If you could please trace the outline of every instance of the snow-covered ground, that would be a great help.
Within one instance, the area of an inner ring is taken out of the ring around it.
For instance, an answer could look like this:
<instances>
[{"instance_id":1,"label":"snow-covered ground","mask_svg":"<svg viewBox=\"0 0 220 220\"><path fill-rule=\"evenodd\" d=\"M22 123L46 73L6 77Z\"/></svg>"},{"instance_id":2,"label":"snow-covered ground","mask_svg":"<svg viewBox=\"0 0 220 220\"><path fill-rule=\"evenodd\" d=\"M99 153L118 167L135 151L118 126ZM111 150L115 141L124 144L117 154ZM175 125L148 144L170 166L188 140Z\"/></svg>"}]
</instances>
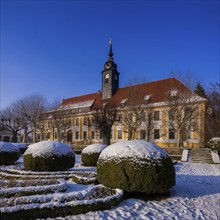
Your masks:
<instances>
[{"instance_id":1,"label":"snow-covered ground","mask_svg":"<svg viewBox=\"0 0 220 220\"><path fill-rule=\"evenodd\" d=\"M167 220L171 219L216 220L220 219L220 164L216 165L191 163L183 163L179 162L175 165L176 171L176 186L171 189L170 196L166 196L162 198L153 199L149 200L145 199L137 199L133 198L125 200L115 207L110 210L91 212L84 214L72 216L67 216L64 218L59 217L55 219L61 220L68 219L97 220L102 219L106 220L121 219L137 219L142 220L146 219L155 220L165 219ZM70 170L73 171L96 171L96 167L83 167L81 164L81 159L80 155L76 155L76 162L75 167ZM87 186L68 182L69 187L66 193L77 192L85 190L91 186ZM17 163L17 169L22 168L22 156ZM7 166L7 168L12 168L14 167Z\"/></svg>"},{"instance_id":2,"label":"snow-covered ground","mask_svg":"<svg viewBox=\"0 0 220 220\"><path fill-rule=\"evenodd\" d=\"M216 165L192 163L184 163L178 162L175 166L177 175L176 180L176 186L171 189L171 194L169 197L159 200L161 201L155 200L146 201L138 199L129 199L125 200L115 207L110 210L91 212L84 214L73 216L68 216L64 218L55 218L60 220L67 219L79 219L86 220L84 219L95 220L100 219L109 220L118 219L116 220L125 219L138 219L140 220L145 219L156 220L167 219L165 220L173 219L196 220L216 220L220 219L220 165Z\"/></svg>"}]
</instances>

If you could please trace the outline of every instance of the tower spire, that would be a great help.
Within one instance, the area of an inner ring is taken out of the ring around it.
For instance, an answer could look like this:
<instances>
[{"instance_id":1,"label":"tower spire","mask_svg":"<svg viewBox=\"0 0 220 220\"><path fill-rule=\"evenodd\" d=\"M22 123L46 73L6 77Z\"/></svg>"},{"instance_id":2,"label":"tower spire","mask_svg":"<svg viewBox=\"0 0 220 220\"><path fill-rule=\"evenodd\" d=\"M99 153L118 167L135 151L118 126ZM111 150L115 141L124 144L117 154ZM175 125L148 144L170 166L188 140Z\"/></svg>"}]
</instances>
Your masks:
<instances>
[{"instance_id":1,"label":"tower spire","mask_svg":"<svg viewBox=\"0 0 220 220\"><path fill-rule=\"evenodd\" d=\"M112 46L112 38L111 36L109 41L110 47L108 55L108 59L109 61L113 61L113 57Z\"/></svg>"}]
</instances>

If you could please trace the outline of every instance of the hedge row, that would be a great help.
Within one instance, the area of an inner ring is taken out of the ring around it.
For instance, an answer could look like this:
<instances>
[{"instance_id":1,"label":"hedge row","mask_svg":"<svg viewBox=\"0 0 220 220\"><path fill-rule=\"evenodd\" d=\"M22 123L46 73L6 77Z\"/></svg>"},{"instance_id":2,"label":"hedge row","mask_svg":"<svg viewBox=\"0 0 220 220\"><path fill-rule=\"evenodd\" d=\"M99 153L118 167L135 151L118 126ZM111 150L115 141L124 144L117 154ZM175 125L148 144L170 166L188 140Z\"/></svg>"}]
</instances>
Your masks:
<instances>
[{"instance_id":1,"label":"hedge row","mask_svg":"<svg viewBox=\"0 0 220 220\"><path fill-rule=\"evenodd\" d=\"M27 219L46 218L50 217L52 218L60 216L74 215L88 213L86 212L93 211L109 209L113 206L118 205L123 198L123 192L120 190L112 190L105 188L109 193L103 197L101 196L99 191L105 187L100 187L95 186L96 190L92 193L96 198L90 198L92 197L90 192L88 192L89 196L85 195L83 200L73 200L65 202L59 203L37 203L39 204L34 203L34 206L29 206L24 204L16 205L16 209L15 207L0 208L1 220L16 219ZM67 193L64 197L67 198Z\"/></svg>"}]
</instances>

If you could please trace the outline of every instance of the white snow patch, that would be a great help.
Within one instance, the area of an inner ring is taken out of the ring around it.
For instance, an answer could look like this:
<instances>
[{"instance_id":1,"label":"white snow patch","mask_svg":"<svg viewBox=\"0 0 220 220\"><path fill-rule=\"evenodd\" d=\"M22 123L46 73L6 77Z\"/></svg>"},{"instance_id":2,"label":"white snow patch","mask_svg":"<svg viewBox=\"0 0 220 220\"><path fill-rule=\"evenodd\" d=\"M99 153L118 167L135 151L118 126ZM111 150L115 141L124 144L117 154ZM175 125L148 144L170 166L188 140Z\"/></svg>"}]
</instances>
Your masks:
<instances>
[{"instance_id":1,"label":"white snow patch","mask_svg":"<svg viewBox=\"0 0 220 220\"><path fill-rule=\"evenodd\" d=\"M149 201L137 199L134 198L125 200L118 205L109 210L89 212L89 213L72 216L66 216L65 218L59 217L55 220L80 220L89 219L93 220L98 219L115 219L119 220L126 219L134 219L169 220L173 219L178 220L204 219L215 220L220 219L220 211L219 207L220 197L220 165L205 164L197 163L184 163L180 162L175 166L177 175L176 180L176 186L172 188L170 197L161 198L161 200L153 200Z\"/></svg>"},{"instance_id":2,"label":"white snow patch","mask_svg":"<svg viewBox=\"0 0 220 220\"><path fill-rule=\"evenodd\" d=\"M114 144L110 145L102 151L99 158L104 160L110 158L114 157L119 158L145 158L158 159L164 157L168 157L168 156L165 150L154 144L146 141L140 140L131 140L129 141L121 141Z\"/></svg>"},{"instance_id":3,"label":"white snow patch","mask_svg":"<svg viewBox=\"0 0 220 220\"><path fill-rule=\"evenodd\" d=\"M184 148L182 155L181 161L186 162L188 161L189 150L185 149Z\"/></svg>"},{"instance_id":4,"label":"white snow patch","mask_svg":"<svg viewBox=\"0 0 220 220\"><path fill-rule=\"evenodd\" d=\"M213 151L211 151L211 155L214 163L220 163L220 159L218 153L217 153Z\"/></svg>"},{"instance_id":5,"label":"white snow patch","mask_svg":"<svg viewBox=\"0 0 220 220\"><path fill-rule=\"evenodd\" d=\"M5 142L0 142L0 152L20 152L18 147L12 144L13 143Z\"/></svg>"},{"instance_id":6,"label":"white snow patch","mask_svg":"<svg viewBox=\"0 0 220 220\"><path fill-rule=\"evenodd\" d=\"M100 153L107 147L107 145L101 144L93 144L91 145L90 145L86 147L82 150L82 155L83 153L87 154Z\"/></svg>"},{"instance_id":7,"label":"white snow patch","mask_svg":"<svg viewBox=\"0 0 220 220\"><path fill-rule=\"evenodd\" d=\"M41 141L41 142L29 145L27 150L25 151L24 155L31 154L32 154L33 157L42 156L52 156L56 155L59 156L71 154L75 154L74 153L70 146L67 145L63 143L55 141Z\"/></svg>"}]
</instances>

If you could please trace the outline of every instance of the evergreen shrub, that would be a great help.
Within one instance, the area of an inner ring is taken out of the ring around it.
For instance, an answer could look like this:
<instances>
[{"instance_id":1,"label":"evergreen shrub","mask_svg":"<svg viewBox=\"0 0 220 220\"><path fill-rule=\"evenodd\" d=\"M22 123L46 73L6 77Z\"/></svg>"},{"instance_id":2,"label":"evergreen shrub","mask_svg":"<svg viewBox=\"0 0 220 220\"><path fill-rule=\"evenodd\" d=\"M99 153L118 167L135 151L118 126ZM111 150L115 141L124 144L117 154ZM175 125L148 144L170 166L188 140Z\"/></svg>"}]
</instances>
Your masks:
<instances>
[{"instance_id":1,"label":"evergreen shrub","mask_svg":"<svg viewBox=\"0 0 220 220\"><path fill-rule=\"evenodd\" d=\"M71 148L71 147L62 143L54 141L45 141L30 145L24 154L24 167L26 170L39 171L61 171L66 170L74 166L75 164L75 156L74 152ZM61 153L63 148L65 148L65 152Z\"/></svg>"},{"instance_id":2,"label":"evergreen shrub","mask_svg":"<svg viewBox=\"0 0 220 220\"><path fill-rule=\"evenodd\" d=\"M210 148L215 151L220 155L220 137L215 137L211 139L210 139L207 144L207 147Z\"/></svg>"},{"instance_id":3,"label":"evergreen shrub","mask_svg":"<svg viewBox=\"0 0 220 220\"><path fill-rule=\"evenodd\" d=\"M143 143L146 141L132 141L132 145L127 140L124 144L120 144L124 142L122 142L111 145L105 150L101 154L98 161L97 166L97 176L98 182L108 187L113 188L119 188L129 193L142 193L147 195L152 194L162 194L167 192L171 187L175 185L175 169L171 159L165 152L159 157L148 157L147 154L152 155L160 155L157 151L159 147L150 143L146 142L147 144ZM140 143L144 145L140 152L138 148L133 149L134 145ZM127 152L127 155L123 155L121 152ZM147 148L146 149L147 153L144 152L143 148ZM142 153L147 156L140 157ZM147 149L149 145L151 148ZM120 151L116 152L118 148ZM156 147L154 150L154 145ZM106 152L108 148L108 152Z\"/></svg>"},{"instance_id":4,"label":"evergreen shrub","mask_svg":"<svg viewBox=\"0 0 220 220\"><path fill-rule=\"evenodd\" d=\"M0 142L0 165L3 165L12 164L18 160L20 156L20 152L18 147L10 143L6 142Z\"/></svg>"},{"instance_id":5,"label":"evergreen shrub","mask_svg":"<svg viewBox=\"0 0 220 220\"><path fill-rule=\"evenodd\" d=\"M107 145L99 144L93 144L91 145L90 145L83 149L81 155L81 159L84 166L97 166L97 162L100 154L104 148L106 148Z\"/></svg>"}]
</instances>

